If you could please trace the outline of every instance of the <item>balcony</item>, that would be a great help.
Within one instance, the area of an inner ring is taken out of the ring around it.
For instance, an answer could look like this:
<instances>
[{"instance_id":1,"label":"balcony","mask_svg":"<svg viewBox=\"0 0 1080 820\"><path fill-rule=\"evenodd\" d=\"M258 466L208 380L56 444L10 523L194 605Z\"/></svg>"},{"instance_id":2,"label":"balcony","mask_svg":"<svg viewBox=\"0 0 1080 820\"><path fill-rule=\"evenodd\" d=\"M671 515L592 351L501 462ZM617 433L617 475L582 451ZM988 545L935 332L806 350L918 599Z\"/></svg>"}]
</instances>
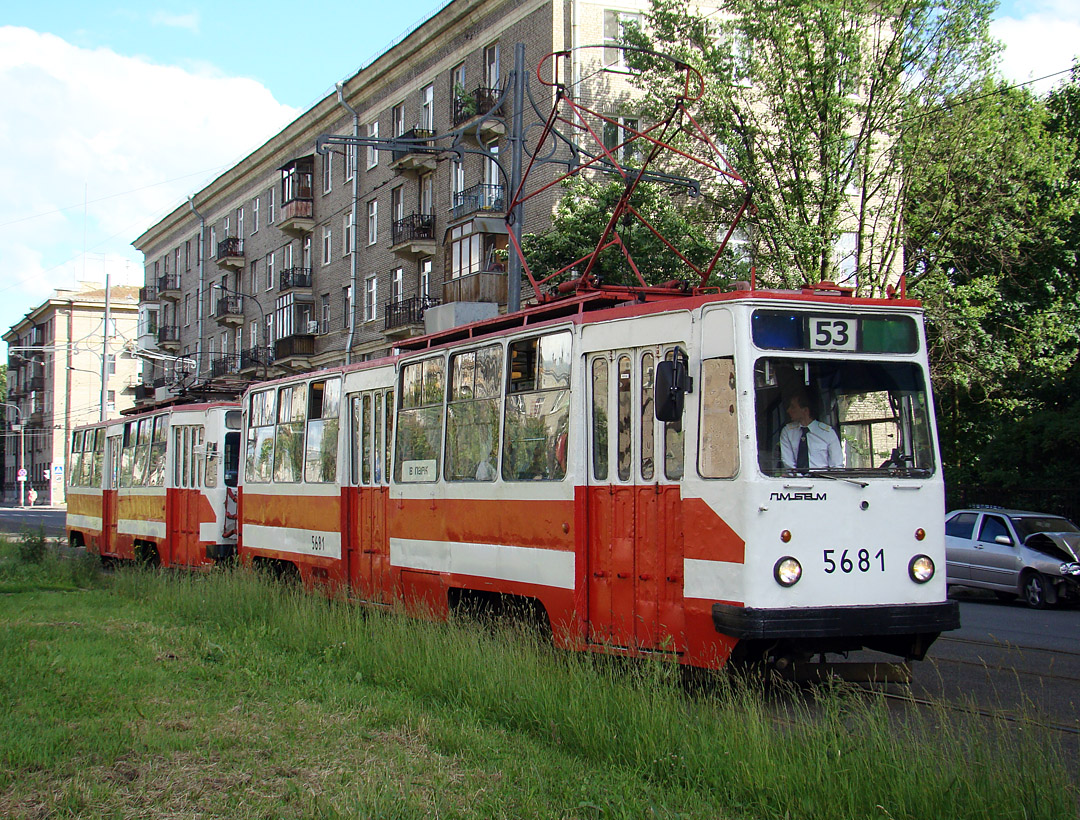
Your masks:
<instances>
[{"instance_id":1,"label":"balcony","mask_svg":"<svg viewBox=\"0 0 1080 820\"><path fill-rule=\"evenodd\" d=\"M299 236L309 234L313 231L315 223L314 214L314 201L310 199L293 199L282 204L281 215L278 225L280 230Z\"/></svg>"},{"instance_id":2,"label":"balcony","mask_svg":"<svg viewBox=\"0 0 1080 820\"><path fill-rule=\"evenodd\" d=\"M225 354L215 357L210 363L210 378L218 378L238 372L240 362L240 357L234 354Z\"/></svg>"},{"instance_id":3,"label":"balcony","mask_svg":"<svg viewBox=\"0 0 1080 820\"><path fill-rule=\"evenodd\" d=\"M139 293L139 302L141 303L158 301L158 289L156 284L145 286L140 288Z\"/></svg>"},{"instance_id":4,"label":"balcony","mask_svg":"<svg viewBox=\"0 0 1080 820\"><path fill-rule=\"evenodd\" d=\"M283 293L293 290L311 290L313 286L312 268L302 267L291 267L281 271L279 282L279 292Z\"/></svg>"},{"instance_id":5,"label":"balcony","mask_svg":"<svg viewBox=\"0 0 1080 820\"><path fill-rule=\"evenodd\" d=\"M279 169L282 175L281 190L281 199L282 205L277 226L280 230L299 236L310 234L315 226L313 185L314 175L314 157L309 155L291 160Z\"/></svg>"},{"instance_id":6,"label":"balcony","mask_svg":"<svg viewBox=\"0 0 1080 820\"><path fill-rule=\"evenodd\" d=\"M315 334L294 334L277 340L274 344L274 364L291 369L302 369L308 367L308 359L315 354Z\"/></svg>"},{"instance_id":7,"label":"balcony","mask_svg":"<svg viewBox=\"0 0 1080 820\"><path fill-rule=\"evenodd\" d=\"M239 370L242 375L251 375L263 369L273 361L272 351L268 348L260 347L252 347L242 351L240 357Z\"/></svg>"},{"instance_id":8,"label":"balcony","mask_svg":"<svg viewBox=\"0 0 1080 820\"><path fill-rule=\"evenodd\" d=\"M218 299L214 313L214 317L219 324L229 326L242 326L244 322L244 315L242 305L242 298L237 296L227 296Z\"/></svg>"},{"instance_id":9,"label":"balcony","mask_svg":"<svg viewBox=\"0 0 1080 820\"><path fill-rule=\"evenodd\" d=\"M176 302L181 298L181 289L180 276L176 274L167 274L158 278L157 286L157 292L159 300L171 301Z\"/></svg>"},{"instance_id":10,"label":"balcony","mask_svg":"<svg viewBox=\"0 0 1080 820\"><path fill-rule=\"evenodd\" d=\"M489 271L485 270L463 275L444 282L443 289L443 302L488 302L498 304L505 304L507 300L507 274L502 271Z\"/></svg>"},{"instance_id":11,"label":"balcony","mask_svg":"<svg viewBox=\"0 0 1080 820\"><path fill-rule=\"evenodd\" d=\"M152 385L140 384L135 384L134 391L134 400L137 402L147 401L153 399L155 395L155 389Z\"/></svg>"},{"instance_id":12,"label":"balcony","mask_svg":"<svg viewBox=\"0 0 1080 820\"><path fill-rule=\"evenodd\" d=\"M33 376L28 379L26 383L26 390L29 392L37 392L44 391L45 387L45 380L44 376Z\"/></svg>"},{"instance_id":13,"label":"balcony","mask_svg":"<svg viewBox=\"0 0 1080 820\"><path fill-rule=\"evenodd\" d=\"M453 194L451 213L452 219L459 219L478 212L505 212L505 200L504 189L503 185L479 184Z\"/></svg>"},{"instance_id":14,"label":"balcony","mask_svg":"<svg viewBox=\"0 0 1080 820\"><path fill-rule=\"evenodd\" d=\"M435 230L435 219L434 215L415 213L392 222L392 245L391 250L396 253L409 256L433 256L437 249Z\"/></svg>"},{"instance_id":15,"label":"balcony","mask_svg":"<svg viewBox=\"0 0 1080 820\"><path fill-rule=\"evenodd\" d=\"M387 302L384 307L384 333L392 338L411 335L413 327L422 325L424 313L427 309L439 305L439 300L433 297L421 296L416 296L394 302Z\"/></svg>"},{"instance_id":16,"label":"balcony","mask_svg":"<svg viewBox=\"0 0 1080 820\"><path fill-rule=\"evenodd\" d=\"M178 351L180 346L180 334L178 326L163 326L158 327L157 342L159 347L164 350Z\"/></svg>"},{"instance_id":17,"label":"balcony","mask_svg":"<svg viewBox=\"0 0 1080 820\"><path fill-rule=\"evenodd\" d=\"M244 267L245 263L243 239L238 237L227 237L218 243L216 258L216 262L220 267L234 269L240 269Z\"/></svg>"},{"instance_id":18,"label":"balcony","mask_svg":"<svg viewBox=\"0 0 1080 820\"><path fill-rule=\"evenodd\" d=\"M484 115L488 117L502 117L502 107L496 105L500 90L492 88L479 87L470 92L455 95L453 102L452 115L453 124L455 128ZM497 119L484 119L477 123L476 135L480 141L486 142L504 135L506 131L505 123Z\"/></svg>"},{"instance_id":19,"label":"balcony","mask_svg":"<svg viewBox=\"0 0 1080 820\"><path fill-rule=\"evenodd\" d=\"M431 146L429 140L435 135L431 129L413 128L395 138L394 143L397 147L391 152L392 156L390 165L391 169L400 172L407 172L420 173L434 170L436 166L436 159L437 149Z\"/></svg>"}]
</instances>

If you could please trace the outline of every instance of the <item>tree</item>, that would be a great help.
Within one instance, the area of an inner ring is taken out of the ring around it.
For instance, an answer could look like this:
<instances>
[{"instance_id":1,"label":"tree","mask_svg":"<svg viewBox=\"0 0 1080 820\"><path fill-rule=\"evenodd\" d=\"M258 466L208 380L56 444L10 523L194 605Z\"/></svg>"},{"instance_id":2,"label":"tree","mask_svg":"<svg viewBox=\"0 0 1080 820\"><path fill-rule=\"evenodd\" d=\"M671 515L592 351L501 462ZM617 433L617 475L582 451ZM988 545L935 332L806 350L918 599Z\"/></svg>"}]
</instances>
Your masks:
<instances>
[{"instance_id":1,"label":"tree","mask_svg":"<svg viewBox=\"0 0 1080 820\"><path fill-rule=\"evenodd\" d=\"M753 188L757 210L751 234L760 278L775 285L796 286L825 279L847 278L864 293L881 293L901 270L904 169L900 154L902 122L913 106L927 106L987 71L994 50L987 33L993 2L978 0L723 0L718 15L705 17L692 11L687 0L653 0L646 30L629 27L628 43L664 52L699 69L706 80L705 96L695 105L695 116L726 150L727 158ZM632 54L650 101L677 94L666 62Z\"/></svg>"}]
</instances>

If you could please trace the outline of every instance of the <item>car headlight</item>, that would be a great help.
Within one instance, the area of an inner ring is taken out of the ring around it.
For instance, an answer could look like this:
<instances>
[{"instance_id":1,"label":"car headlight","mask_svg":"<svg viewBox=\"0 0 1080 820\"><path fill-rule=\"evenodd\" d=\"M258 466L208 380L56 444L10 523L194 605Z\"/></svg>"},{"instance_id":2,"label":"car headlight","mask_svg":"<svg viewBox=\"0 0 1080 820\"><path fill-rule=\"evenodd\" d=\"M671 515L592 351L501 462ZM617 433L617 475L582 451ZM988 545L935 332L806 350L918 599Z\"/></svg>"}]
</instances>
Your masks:
<instances>
[{"instance_id":1,"label":"car headlight","mask_svg":"<svg viewBox=\"0 0 1080 820\"><path fill-rule=\"evenodd\" d=\"M777 561L774 567L774 577L777 583L784 587L788 587L792 586L800 580L802 573L802 568L800 563L795 557L785 556Z\"/></svg>"},{"instance_id":2,"label":"car headlight","mask_svg":"<svg viewBox=\"0 0 1080 820\"><path fill-rule=\"evenodd\" d=\"M1059 568L1060 573L1064 576L1080 576L1080 563L1062 563Z\"/></svg>"},{"instance_id":3,"label":"car headlight","mask_svg":"<svg viewBox=\"0 0 1080 820\"><path fill-rule=\"evenodd\" d=\"M933 561L928 555L916 555L910 561L908 567L909 576L914 582L922 584L931 580L935 573L935 566Z\"/></svg>"}]
</instances>

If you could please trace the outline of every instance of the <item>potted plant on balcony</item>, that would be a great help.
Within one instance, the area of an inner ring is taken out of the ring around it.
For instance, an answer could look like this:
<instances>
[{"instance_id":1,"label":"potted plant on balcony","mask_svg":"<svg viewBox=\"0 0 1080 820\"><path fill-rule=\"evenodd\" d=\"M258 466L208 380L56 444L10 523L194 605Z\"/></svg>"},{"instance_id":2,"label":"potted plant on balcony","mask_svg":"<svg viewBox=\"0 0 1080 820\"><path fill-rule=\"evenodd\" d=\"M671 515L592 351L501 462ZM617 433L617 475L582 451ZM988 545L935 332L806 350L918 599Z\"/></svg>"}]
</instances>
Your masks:
<instances>
[{"instance_id":1,"label":"potted plant on balcony","mask_svg":"<svg viewBox=\"0 0 1080 820\"><path fill-rule=\"evenodd\" d=\"M453 91L456 102L456 109L462 118L467 119L476 116L478 109L476 96L468 91L459 83L455 83Z\"/></svg>"}]
</instances>

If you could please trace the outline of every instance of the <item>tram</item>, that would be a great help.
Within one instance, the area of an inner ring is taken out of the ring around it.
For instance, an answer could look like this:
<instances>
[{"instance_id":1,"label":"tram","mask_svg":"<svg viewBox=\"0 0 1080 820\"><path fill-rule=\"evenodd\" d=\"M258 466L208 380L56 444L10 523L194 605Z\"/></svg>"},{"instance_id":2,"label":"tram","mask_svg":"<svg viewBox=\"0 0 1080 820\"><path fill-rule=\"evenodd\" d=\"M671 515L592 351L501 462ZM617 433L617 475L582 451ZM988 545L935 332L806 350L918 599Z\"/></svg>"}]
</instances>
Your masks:
<instances>
[{"instance_id":1,"label":"tram","mask_svg":"<svg viewBox=\"0 0 1080 820\"><path fill-rule=\"evenodd\" d=\"M241 414L237 403L211 403L179 406L80 427L71 435L68 477L66 529L70 543L100 556L103 562L138 561L164 566L205 567L235 554L237 535L236 515Z\"/></svg>"},{"instance_id":2,"label":"tram","mask_svg":"<svg viewBox=\"0 0 1080 820\"><path fill-rule=\"evenodd\" d=\"M800 291L584 292L490 320L404 341L393 357L252 385L244 395L238 553L243 561L265 565L378 607L397 603L439 618L461 603L517 602L540 613L564 648L640 656L659 652L691 666L719 667L732 658L791 659L867 648L920 659L940 632L958 627L957 607L946 599L944 568L944 494L919 303L904 298L872 299L823 283Z\"/></svg>"}]
</instances>

